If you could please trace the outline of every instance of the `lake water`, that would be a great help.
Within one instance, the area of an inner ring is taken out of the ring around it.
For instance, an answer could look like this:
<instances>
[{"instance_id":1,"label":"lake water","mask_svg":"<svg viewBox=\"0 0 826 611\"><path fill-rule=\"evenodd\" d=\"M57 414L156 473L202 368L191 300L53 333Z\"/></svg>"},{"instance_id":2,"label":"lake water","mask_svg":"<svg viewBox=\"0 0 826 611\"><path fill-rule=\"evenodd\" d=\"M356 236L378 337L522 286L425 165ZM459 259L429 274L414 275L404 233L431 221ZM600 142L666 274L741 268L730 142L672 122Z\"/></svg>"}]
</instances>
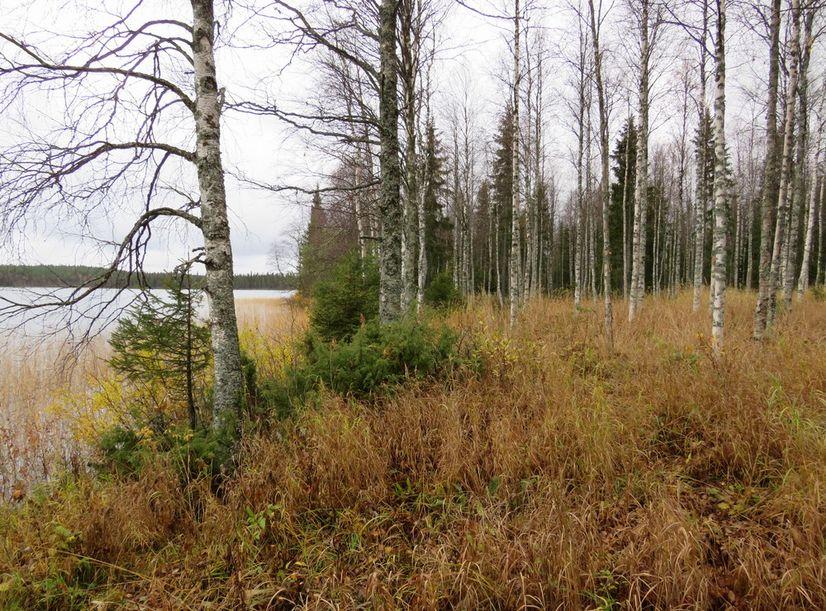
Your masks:
<instances>
[{"instance_id":1,"label":"lake water","mask_svg":"<svg viewBox=\"0 0 826 611\"><path fill-rule=\"evenodd\" d=\"M0 288L0 502L10 497L15 487L50 478L54 469L65 465L84 469L89 455L88 440L77 438L73 423L91 420L89 414L95 410L87 395L107 376L106 341L119 317L134 303L146 295L136 290L101 289L71 308L54 308L55 301L71 297L72 288ZM268 316L278 309L278 300L291 297L295 291L235 290L236 303L241 319L253 312ZM86 350L73 350L78 340L96 339ZM205 297L199 309L199 317L206 318L209 312ZM39 305L44 307L26 311L22 306ZM78 397L67 402L66 397Z\"/></svg>"},{"instance_id":2,"label":"lake water","mask_svg":"<svg viewBox=\"0 0 826 611\"><path fill-rule=\"evenodd\" d=\"M97 290L70 307L60 306L58 302L71 298L76 289L70 288L20 288L0 287L0 334L6 338L39 338L53 336L79 340L91 335L107 334L119 317L127 311L132 304L146 298L145 293L137 289L118 289L106 288ZM295 295L295 290L235 290L236 302L251 299L285 299ZM208 303L205 295L199 309L199 316L206 319L208 315ZM153 288L152 293L162 294L167 291Z\"/></svg>"}]
</instances>

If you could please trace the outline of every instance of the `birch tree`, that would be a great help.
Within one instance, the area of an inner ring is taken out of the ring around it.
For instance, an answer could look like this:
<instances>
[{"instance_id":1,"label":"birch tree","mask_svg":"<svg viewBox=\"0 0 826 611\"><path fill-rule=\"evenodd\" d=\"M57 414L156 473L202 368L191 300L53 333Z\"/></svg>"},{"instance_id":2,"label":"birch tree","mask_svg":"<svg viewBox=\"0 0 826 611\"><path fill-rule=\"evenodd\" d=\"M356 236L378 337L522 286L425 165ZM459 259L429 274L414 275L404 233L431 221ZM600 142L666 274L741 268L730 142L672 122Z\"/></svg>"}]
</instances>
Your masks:
<instances>
[{"instance_id":1,"label":"birch tree","mask_svg":"<svg viewBox=\"0 0 826 611\"><path fill-rule=\"evenodd\" d=\"M804 294L808 288L813 245L815 221L817 214L818 205L823 199L823 193L825 181L821 163L824 129L824 122L822 117L815 141L815 154L811 179L810 190L806 212L806 219L803 252L801 267L797 282L797 294L798 300L802 300ZM821 117L824 97L821 93ZM824 219L820 219L821 225Z\"/></svg>"},{"instance_id":2,"label":"birch tree","mask_svg":"<svg viewBox=\"0 0 826 611\"><path fill-rule=\"evenodd\" d=\"M696 312L700 308L703 274L703 259L705 228L706 198L708 193L706 165L706 154L707 148L701 136L697 152L697 184L694 203L694 254L692 310ZM702 130L707 116L706 96L707 78L706 74L708 25L708 0L702 0L702 23L699 42L699 79L700 89L698 103L698 129Z\"/></svg>"},{"instance_id":3,"label":"birch tree","mask_svg":"<svg viewBox=\"0 0 826 611\"><path fill-rule=\"evenodd\" d=\"M726 96L725 30L726 22L726 0L715 0L717 12L717 24L715 42L715 66L714 140L715 154L714 199L713 260L711 293L712 307L712 345L715 356L719 358L722 354L724 335L724 318L726 279L726 237L728 181L726 170L725 110Z\"/></svg>"},{"instance_id":4,"label":"birch tree","mask_svg":"<svg viewBox=\"0 0 826 611\"><path fill-rule=\"evenodd\" d=\"M656 7L653 17L650 10L651 0L640 0L639 33L640 48L638 82L638 112L639 116L637 146L634 222L632 248L632 265L628 320L633 321L641 304L645 290L645 262L647 210L648 204L648 147L649 125L650 69L652 53L661 21L660 7Z\"/></svg>"},{"instance_id":5,"label":"birch tree","mask_svg":"<svg viewBox=\"0 0 826 611\"><path fill-rule=\"evenodd\" d=\"M601 186L603 245L602 249L603 267L604 323L605 340L609 350L613 350L613 320L611 286L611 255L609 217L610 203L610 148L608 117L608 110L602 64L603 56L603 51L600 45L600 29L602 18L602 14L595 11L593 0L588 0L592 43L594 58L594 73L596 84L598 101L601 168Z\"/></svg>"},{"instance_id":6,"label":"birch tree","mask_svg":"<svg viewBox=\"0 0 826 611\"><path fill-rule=\"evenodd\" d=\"M787 216L789 212L789 207L794 139L795 113L799 72L800 50L800 7L799 0L791 0L791 43L789 65L789 75L786 94L785 121L781 168L777 204L777 216L770 274L769 296L766 326L771 326L776 315L777 294L781 280L781 260L786 237Z\"/></svg>"},{"instance_id":7,"label":"birch tree","mask_svg":"<svg viewBox=\"0 0 826 611\"><path fill-rule=\"evenodd\" d=\"M27 103L30 93L55 93L69 105L64 116L73 118L48 140L24 141L7 150L0 162L0 213L8 231L25 222L27 217L45 211L62 211L85 218L106 208L114 198L130 190L128 182L136 176L150 176L142 188L143 209L127 232L114 244L114 255L104 274L76 289L66 299L55 297L39 302L36 307L46 309L76 307L124 267L139 278L151 231L163 219L183 220L202 234L204 248L192 259L204 265L210 308L211 345L214 367L212 428L223 431L236 424L244 392L233 290L233 261L221 151L221 98L215 63L215 14L212 0L191 0L192 19L189 24L174 17L139 20L145 3L139 0L118 19L80 40L65 40L64 50L56 57L4 31L0 36L17 54L0 58L0 76L6 82L5 105L17 100ZM179 171L187 167L196 173L197 194L191 195L179 184ZM194 151L175 141L176 130L170 127L182 119L181 143L194 136ZM2 308L7 312L23 306L7 301ZM189 72L189 83L180 77Z\"/></svg>"},{"instance_id":8,"label":"birch tree","mask_svg":"<svg viewBox=\"0 0 826 611\"><path fill-rule=\"evenodd\" d=\"M520 210L520 115L521 79L520 56L520 0L514 0L513 31L513 94L512 105L513 110L512 165L511 231L509 285L509 316L511 328L514 325L518 311L520 294L519 285L520 241L521 243L519 218Z\"/></svg>"},{"instance_id":9,"label":"birch tree","mask_svg":"<svg viewBox=\"0 0 826 611\"><path fill-rule=\"evenodd\" d=\"M763 188L761 200L761 233L758 295L754 318L753 337L758 340L763 338L767 326L772 283L771 273L772 263L772 244L774 207L776 200L776 187L779 149L777 122L778 83L780 54L779 48L781 16L781 0L772 0L772 7L770 25L769 70L766 121L766 155L763 176Z\"/></svg>"}]
</instances>

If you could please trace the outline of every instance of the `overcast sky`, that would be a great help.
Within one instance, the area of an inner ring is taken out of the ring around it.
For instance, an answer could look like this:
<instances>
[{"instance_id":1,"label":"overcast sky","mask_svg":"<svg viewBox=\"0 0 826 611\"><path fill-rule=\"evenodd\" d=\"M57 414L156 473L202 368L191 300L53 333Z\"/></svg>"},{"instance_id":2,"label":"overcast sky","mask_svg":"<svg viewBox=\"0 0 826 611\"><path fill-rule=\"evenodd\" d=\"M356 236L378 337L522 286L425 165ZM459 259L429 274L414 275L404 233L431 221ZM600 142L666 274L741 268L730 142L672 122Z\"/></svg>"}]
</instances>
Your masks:
<instances>
[{"instance_id":1,"label":"overcast sky","mask_svg":"<svg viewBox=\"0 0 826 611\"><path fill-rule=\"evenodd\" d=\"M450 9L441 32L440 52L435 77L437 120L442 131L447 128L448 107L465 96L473 108L481 140L489 139L508 95L503 80L508 77L508 47L511 25L478 16L471 11L445 0ZM226 112L222 133L225 168L231 173L240 172L262 182L314 186L331 166L317 143L311 143L275 120ZM126 200L81 225L67 216L37 218L0 249L0 262L105 264L111 254L111 245L82 237L90 232L105 240L116 240L134 220L134 211L142 202ZM227 184L236 272L271 271L270 251L274 242L293 245L306 218L308 197L246 188L230 177ZM529 26L547 35L551 82L547 84L545 125L548 170L564 190L570 185L572 136L569 127L571 115L563 99L570 94L570 68L565 57L576 49L575 21L569 3L559 0L536 2ZM249 49L240 44L218 50L219 83L236 99L264 87L283 104L297 108L318 83L310 57L291 58L289 48ZM105 22L131 2L123 0L27 0L0 0L4 16L0 29L25 39L34 39L45 48L61 44L61 35L82 33L98 22ZM729 15L729 106L727 130L733 152L746 124L764 122L759 103L752 102L746 92L758 88L765 70L766 49L737 14ZM628 7L620 0L612 4L604 36L614 96L612 143L626 114L628 90L634 83L628 63L634 57L635 41ZM675 87L682 54L696 60L696 50L672 27L661 49L661 59L657 62L652 115L653 143L667 143L675 136L678 103L675 95L665 95ZM47 138L65 108L58 99L33 99L29 95L0 121L0 147L22 137L21 125ZM169 269L190 249L200 244L197 235L176 224L154 234L145 263L152 270ZM190 20L191 9L187 0L147 0L161 16ZM499 0L480 0L468 3L490 13L503 13L510 4ZM254 20L240 31L240 43L260 42ZM819 52L812 73L820 76Z\"/></svg>"}]
</instances>

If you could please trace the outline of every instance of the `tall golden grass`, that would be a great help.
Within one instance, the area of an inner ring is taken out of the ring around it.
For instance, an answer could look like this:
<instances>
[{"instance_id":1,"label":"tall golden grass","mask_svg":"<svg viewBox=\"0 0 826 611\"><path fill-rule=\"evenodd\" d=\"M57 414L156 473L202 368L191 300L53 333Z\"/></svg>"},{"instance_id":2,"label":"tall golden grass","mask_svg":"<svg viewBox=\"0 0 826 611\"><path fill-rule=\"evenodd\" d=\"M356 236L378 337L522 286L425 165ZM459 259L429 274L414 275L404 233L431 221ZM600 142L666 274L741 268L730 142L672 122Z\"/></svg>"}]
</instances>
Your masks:
<instances>
[{"instance_id":1,"label":"tall golden grass","mask_svg":"<svg viewBox=\"0 0 826 611\"><path fill-rule=\"evenodd\" d=\"M646 299L640 317L631 325L618 315L614 353L603 349L599 308L574 314L569 301L539 299L524 306L513 334L507 329L507 315L482 299L448 318L484 363L481 373L460 375L446 384L410 386L375 405L329 395L321 405L244 441L237 473L216 496L203 481L182 490L173 469L160 463L138 479L102 482L82 477L70 488L1 513L0 580L25 601L42 601L45 579L93 574L96 603L147 608L507 608L757 609L826 608L826 502L823 491L826 458L826 308L808 300L782 316L771 338L759 344L749 339L754 295L732 291L727 294L726 352L719 363L711 357L707 308L692 314L690 295Z\"/></svg>"},{"instance_id":2,"label":"tall golden grass","mask_svg":"<svg viewBox=\"0 0 826 611\"><path fill-rule=\"evenodd\" d=\"M4 336L0 358L0 499L20 495L31 483L47 479L67 465L75 472L83 470L89 457L87 440L77 438L77 429L68 421L80 418L95 419L94 406L73 405L88 391L97 387L111 375L106 360L110 352L105 337L98 337L80 351L75 350L61 337L42 338L17 336L13 333ZM242 295L237 300L237 311L242 335L265 371L277 348L306 326L304 310L293 301L263 297L247 298ZM66 397L72 397L72 410L66 410Z\"/></svg>"}]
</instances>

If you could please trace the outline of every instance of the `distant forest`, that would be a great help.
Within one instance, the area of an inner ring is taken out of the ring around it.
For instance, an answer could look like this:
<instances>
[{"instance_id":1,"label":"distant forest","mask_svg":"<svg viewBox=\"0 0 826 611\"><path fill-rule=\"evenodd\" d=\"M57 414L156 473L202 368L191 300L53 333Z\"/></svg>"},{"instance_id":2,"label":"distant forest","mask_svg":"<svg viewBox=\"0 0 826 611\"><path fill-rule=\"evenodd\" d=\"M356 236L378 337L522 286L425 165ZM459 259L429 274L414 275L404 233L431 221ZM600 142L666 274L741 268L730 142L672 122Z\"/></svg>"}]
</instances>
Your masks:
<instances>
[{"instance_id":1,"label":"distant forest","mask_svg":"<svg viewBox=\"0 0 826 611\"><path fill-rule=\"evenodd\" d=\"M52 265L0 265L0 286L7 287L74 287L83 285L101 276L106 270L100 267ZM292 274L270 274L253 273L249 274L236 274L234 278L234 289L242 289L290 290L296 288L296 277ZM140 280L136 274L118 270L106 283L106 287L143 286L150 288L164 288L173 280L175 274L168 272L143 273ZM191 275L193 286L201 286L204 279L202 275Z\"/></svg>"}]
</instances>

